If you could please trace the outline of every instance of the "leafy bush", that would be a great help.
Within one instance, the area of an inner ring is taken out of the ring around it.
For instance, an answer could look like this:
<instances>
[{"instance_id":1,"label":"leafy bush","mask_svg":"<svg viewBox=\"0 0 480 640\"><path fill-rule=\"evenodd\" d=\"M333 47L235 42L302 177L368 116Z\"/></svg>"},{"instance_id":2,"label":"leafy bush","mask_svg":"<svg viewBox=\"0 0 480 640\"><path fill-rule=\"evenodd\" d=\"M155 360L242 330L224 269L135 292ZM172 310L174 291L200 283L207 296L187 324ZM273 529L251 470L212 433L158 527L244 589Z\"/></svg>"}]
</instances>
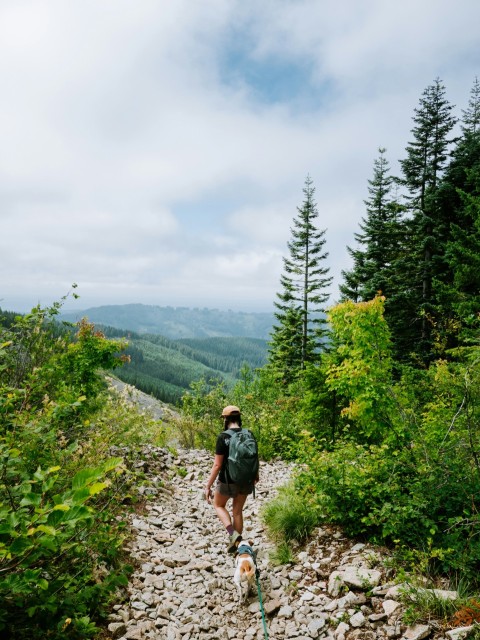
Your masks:
<instances>
[{"instance_id":1,"label":"leafy bush","mask_svg":"<svg viewBox=\"0 0 480 640\"><path fill-rule=\"evenodd\" d=\"M427 370L416 374L417 385L412 384L412 372L404 369L402 379L389 387L390 427L377 432L377 444L369 444L364 441L365 430L358 431L356 420L351 419L351 423L330 451L325 450L313 451L307 469L298 484L310 491L325 519L341 524L350 535L368 535L378 542L387 542L420 550L429 549L430 571L462 571L473 579L478 574L480 554L478 504L480 489L479 439L480 397L480 361L477 348L454 354L462 360L436 362Z\"/></svg>"},{"instance_id":2,"label":"leafy bush","mask_svg":"<svg viewBox=\"0 0 480 640\"><path fill-rule=\"evenodd\" d=\"M203 379L191 384L191 391L182 397L182 415L176 422L177 437L182 446L197 447L214 451L217 437L223 427L221 416L223 408L228 404L226 387L222 381L215 380L207 381Z\"/></svg>"},{"instance_id":3,"label":"leafy bush","mask_svg":"<svg viewBox=\"0 0 480 640\"><path fill-rule=\"evenodd\" d=\"M345 302L334 307L329 311L328 318L333 330L333 343L335 348L326 353L323 360L326 376L325 382L328 389L346 398L348 403L342 410L341 415L355 424L355 440L366 442L381 442L391 426L391 415L394 403L390 391L392 380L392 368L390 334L387 324L383 316L384 298L378 295L374 300L360 303Z\"/></svg>"},{"instance_id":4,"label":"leafy bush","mask_svg":"<svg viewBox=\"0 0 480 640\"><path fill-rule=\"evenodd\" d=\"M362 445L347 441L340 441L332 452L321 451L311 460L308 471L304 472L296 482L310 492L324 518L342 525L349 535L369 534L378 542L399 540L413 544L429 535L434 523L430 515L428 501L420 489L414 460L410 450L394 451L387 445Z\"/></svg>"},{"instance_id":5,"label":"leafy bush","mask_svg":"<svg viewBox=\"0 0 480 640\"><path fill-rule=\"evenodd\" d=\"M223 407L228 404L238 405L241 409L243 426L251 430L258 441L260 458L267 460L277 457L289 460L295 459L302 454L312 437L311 432L305 429L298 410L298 404L302 391L300 381L287 390L279 389L271 372L267 369L253 372L246 366L240 371L240 379L232 389L228 389L223 381L213 380L208 382L204 379L191 383L191 391L182 397L182 414L176 425L178 441L185 446L205 448L214 451L216 439L223 426L220 418Z\"/></svg>"},{"instance_id":6,"label":"leafy bush","mask_svg":"<svg viewBox=\"0 0 480 640\"><path fill-rule=\"evenodd\" d=\"M62 303L56 303L50 309L34 308L30 314L9 319L8 325L0 326L0 524L0 631L19 639L35 637L64 638L90 638L97 632L96 622L104 616L111 594L126 584L130 567L122 561L123 522L116 517L125 480L123 460L109 456L109 447L121 439L132 438L138 424L120 399L109 400L102 370L121 363L122 342L107 340L88 323L80 322L76 333L54 322Z\"/></svg>"}]
</instances>

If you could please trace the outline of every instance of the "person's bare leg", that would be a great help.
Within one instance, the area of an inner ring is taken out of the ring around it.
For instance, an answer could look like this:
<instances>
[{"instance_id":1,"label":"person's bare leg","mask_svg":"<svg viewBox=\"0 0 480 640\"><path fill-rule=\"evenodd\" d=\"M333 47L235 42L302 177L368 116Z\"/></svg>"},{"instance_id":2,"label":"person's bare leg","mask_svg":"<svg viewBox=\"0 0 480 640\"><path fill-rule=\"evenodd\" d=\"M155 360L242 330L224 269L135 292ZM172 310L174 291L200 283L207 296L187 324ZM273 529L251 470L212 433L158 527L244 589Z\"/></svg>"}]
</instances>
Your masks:
<instances>
[{"instance_id":1,"label":"person's bare leg","mask_svg":"<svg viewBox=\"0 0 480 640\"><path fill-rule=\"evenodd\" d=\"M241 534L242 534L243 530L243 508L245 503L248 496L246 495L237 495L233 500L232 510L233 520L233 524L234 530Z\"/></svg>"},{"instance_id":2,"label":"person's bare leg","mask_svg":"<svg viewBox=\"0 0 480 640\"><path fill-rule=\"evenodd\" d=\"M222 523L226 528L233 524L229 513L226 508L229 496L224 496L217 491L215 491L213 503L218 517Z\"/></svg>"}]
</instances>

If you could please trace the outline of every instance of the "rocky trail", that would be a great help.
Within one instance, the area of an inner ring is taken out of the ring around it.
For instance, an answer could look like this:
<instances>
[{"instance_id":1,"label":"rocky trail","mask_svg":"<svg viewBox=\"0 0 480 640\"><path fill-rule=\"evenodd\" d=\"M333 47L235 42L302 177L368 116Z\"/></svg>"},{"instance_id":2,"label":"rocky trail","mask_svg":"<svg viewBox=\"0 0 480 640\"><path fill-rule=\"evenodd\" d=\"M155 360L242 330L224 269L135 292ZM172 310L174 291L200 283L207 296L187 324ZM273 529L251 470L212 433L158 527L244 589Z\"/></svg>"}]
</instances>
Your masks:
<instances>
[{"instance_id":1,"label":"rocky trail","mask_svg":"<svg viewBox=\"0 0 480 640\"><path fill-rule=\"evenodd\" d=\"M245 604L239 604L233 579L234 559L226 553L227 536L212 507L204 499L202 490L213 460L210 453L194 450L178 450L176 457L166 449L145 446L140 463L147 482L138 491L150 495L143 514L130 516L133 535L130 551L138 566L129 584L128 601L114 606L107 629L112 639L135 640L150 638L170 640L260 639L265 637L256 589ZM246 503L244 538L252 542L256 551L269 638L273 640L331 638L335 640L373 640L377 638L416 640L429 637L454 639L461 636L458 629L443 633L434 622L406 627L401 620L403 606L398 600L399 587L390 583L378 549L347 539L339 530L328 527L317 529L310 543L296 555L296 564L274 566L269 557L274 544L268 539L260 518L261 508L289 478L290 470L284 462L261 465L261 479L254 499L250 496ZM451 592L439 592L440 597L451 597Z\"/></svg>"}]
</instances>

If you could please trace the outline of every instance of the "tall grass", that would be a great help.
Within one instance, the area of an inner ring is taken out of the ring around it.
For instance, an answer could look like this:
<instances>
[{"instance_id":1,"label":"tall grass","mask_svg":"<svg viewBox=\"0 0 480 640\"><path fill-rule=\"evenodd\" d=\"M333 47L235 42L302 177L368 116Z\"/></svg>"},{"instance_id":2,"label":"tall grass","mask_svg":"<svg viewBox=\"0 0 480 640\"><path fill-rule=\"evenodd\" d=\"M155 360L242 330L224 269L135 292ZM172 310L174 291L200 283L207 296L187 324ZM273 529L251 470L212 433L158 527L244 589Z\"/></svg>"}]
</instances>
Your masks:
<instances>
[{"instance_id":1,"label":"tall grass","mask_svg":"<svg viewBox=\"0 0 480 640\"><path fill-rule=\"evenodd\" d=\"M263 508L262 513L262 517L270 535L277 543L298 541L300 543L307 539L318 522L317 515L310 505L306 503L305 499L298 491L292 483L280 488L278 495Z\"/></svg>"}]
</instances>

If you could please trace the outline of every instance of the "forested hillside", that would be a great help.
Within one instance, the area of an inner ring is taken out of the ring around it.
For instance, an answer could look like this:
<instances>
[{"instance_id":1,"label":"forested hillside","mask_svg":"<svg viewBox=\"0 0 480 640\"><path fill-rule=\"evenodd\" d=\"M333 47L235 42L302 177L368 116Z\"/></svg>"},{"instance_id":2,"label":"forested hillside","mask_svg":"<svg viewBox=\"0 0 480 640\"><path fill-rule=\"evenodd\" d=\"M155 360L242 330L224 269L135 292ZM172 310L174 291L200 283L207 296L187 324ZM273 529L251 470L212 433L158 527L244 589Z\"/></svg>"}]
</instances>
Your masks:
<instances>
[{"instance_id":1,"label":"forested hillside","mask_svg":"<svg viewBox=\"0 0 480 640\"><path fill-rule=\"evenodd\" d=\"M142 335L132 332L126 332L115 328L98 325L106 336L114 338L123 338L129 343L125 353L131 359L116 374L120 379L166 402L178 404L183 394L189 389L192 382L202 379L209 381L223 381L227 386L231 386L239 376L242 368L246 366L253 370L262 366L266 363L267 344L264 340L249 338L219 338L172 340L163 336L147 334Z\"/></svg>"},{"instance_id":2,"label":"forested hillside","mask_svg":"<svg viewBox=\"0 0 480 640\"><path fill-rule=\"evenodd\" d=\"M236 312L202 308L165 307L137 304L126 304L95 307L81 311L62 313L62 319L75 322L86 316L91 322L116 328L130 330L137 333L159 334L171 339L186 338L230 337L247 337L267 340L270 334L274 318L272 313Z\"/></svg>"}]
</instances>

